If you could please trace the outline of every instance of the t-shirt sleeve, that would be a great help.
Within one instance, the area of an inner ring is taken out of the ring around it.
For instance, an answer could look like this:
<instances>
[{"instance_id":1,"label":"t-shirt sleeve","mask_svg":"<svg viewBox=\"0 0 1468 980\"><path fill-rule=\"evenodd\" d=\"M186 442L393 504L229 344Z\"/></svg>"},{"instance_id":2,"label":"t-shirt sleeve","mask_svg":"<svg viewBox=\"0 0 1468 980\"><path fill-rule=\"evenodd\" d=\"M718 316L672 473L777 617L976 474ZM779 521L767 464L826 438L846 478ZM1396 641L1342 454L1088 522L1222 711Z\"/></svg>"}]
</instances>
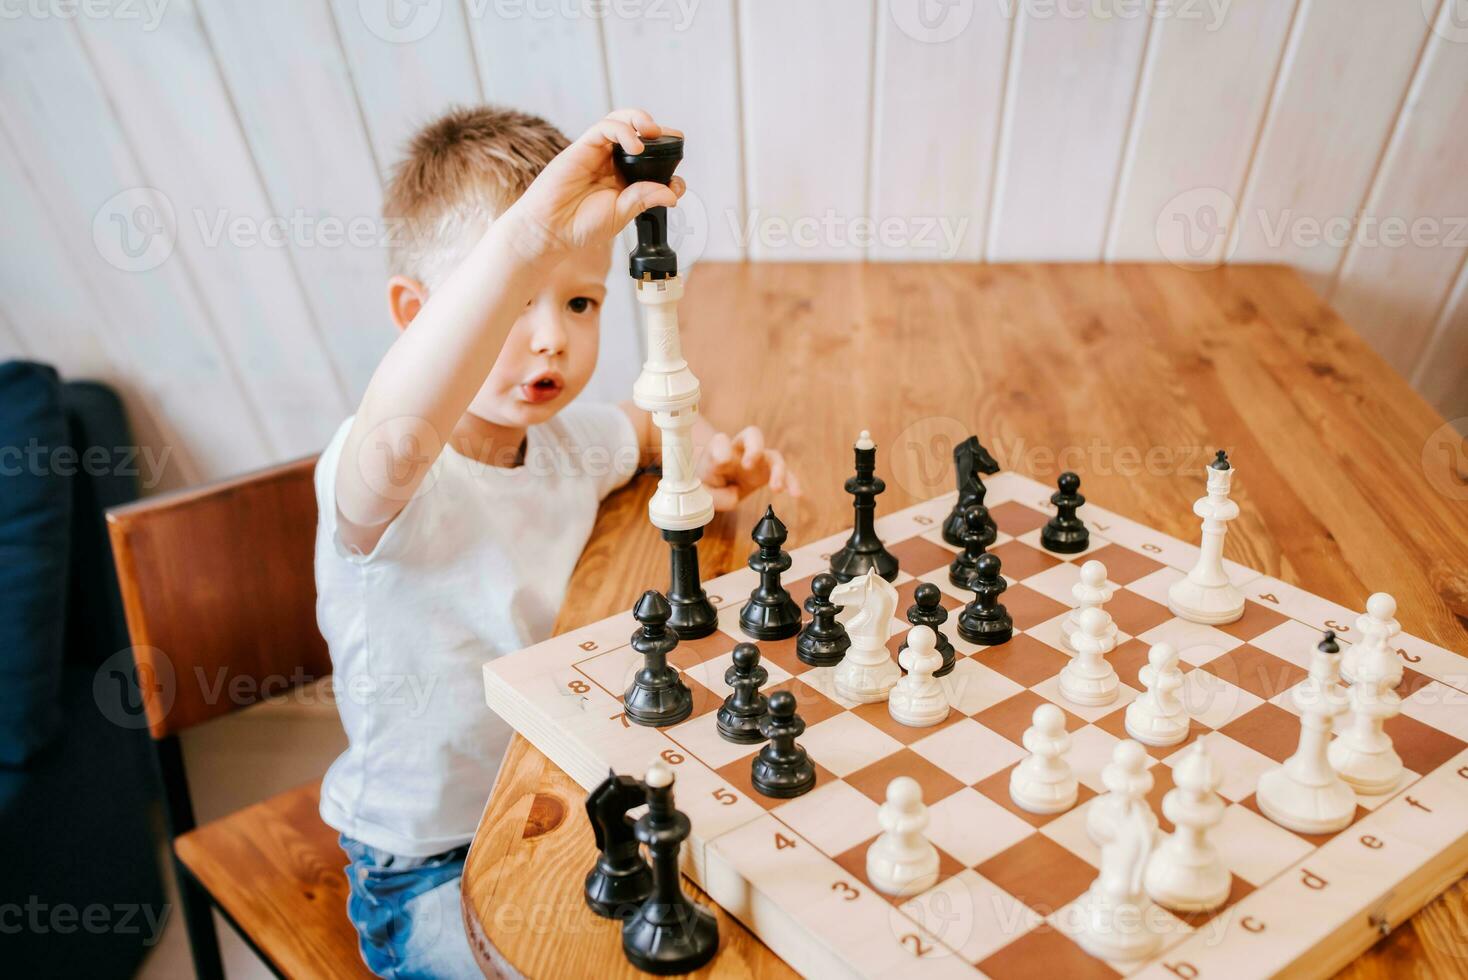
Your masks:
<instances>
[{"instance_id":1,"label":"t-shirt sleeve","mask_svg":"<svg viewBox=\"0 0 1468 980\"><path fill-rule=\"evenodd\" d=\"M603 499L612 492L627 483L636 472L640 459L640 448L636 431L627 415L616 405L604 403L578 404L566 408L561 414L567 436L577 452L585 475L596 483L598 499Z\"/></svg>"},{"instance_id":2,"label":"t-shirt sleeve","mask_svg":"<svg viewBox=\"0 0 1468 980\"><path fill-rule=\"evenodd\" d=\"M349 417L339 428L318 459L314 475L319 531L342 558L360 560L361 556L351 554L339 537L339 528L335 486L340 456L349 433L353 419Z\"/></svg>"}]
</instances>

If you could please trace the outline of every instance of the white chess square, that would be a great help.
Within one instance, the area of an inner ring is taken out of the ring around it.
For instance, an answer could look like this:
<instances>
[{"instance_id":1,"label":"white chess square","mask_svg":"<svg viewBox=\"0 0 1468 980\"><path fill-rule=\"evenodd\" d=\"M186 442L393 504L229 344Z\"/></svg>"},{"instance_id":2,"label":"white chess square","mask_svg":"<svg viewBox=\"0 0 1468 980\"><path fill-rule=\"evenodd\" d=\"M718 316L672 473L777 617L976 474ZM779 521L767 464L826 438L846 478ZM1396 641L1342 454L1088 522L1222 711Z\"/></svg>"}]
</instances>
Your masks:
<instances>
[{"instance_id":1,"label":"white chess square","mask_svg":"<svg viewBox=\"0 0 1468 980\"><path fill-rule=\"evenodd\" d=\"M1071 589L1079 582L1080 565L1072 562L1064 562L1024 579L1024 584L1029 588L1067 606L1074 606L1076 602Z\"/></svg>"},{"instance_id":2,"label":"white chess square","mask_svg":"<svg viewBox=\"0 0 1468 980\"><path fill-rule=\"evenodd\" d=\"M1173 583L1185 577L1186 573L1178 569L1168 567L1164 567L1131 582L1125 588L1164 606L1168 605L1168 592Z\"/></svg>"},{"instance_id":3,"label":"white chess square","mask_svg":"<svg viewBox=\"0 0 1468 980\"><path fill-rule=\"evenodd\" d=\"M800 674L800 682L814 689L824 696L848 710L857 707L860 703L837 693L835 686L835 674L837 667L833 666L826 666L812 668Z\"/></svg>"},{"instance_id":4,"label":"white chess square","mask_svg":"<svg viewBox=\"0 0 1468 980\"><path fill-rule=\"evenodd\" d=\"M838 855L881 832L877 820L878 805L852 786L842 781L832 781L780 806L778 813L779 818L829 856Z\"/></svg>"},{"instance_id":5,"label":"white chess square","mask_svg":"<svg viewBox=\"0 0 1468 980\"><path fill-rule=\"evenodd\" d=\"M1109 539L1094 530L1090 530L1087 547L1083 551L1058 557L1068 561L1080 562L1088 555L1112 543ZM1020 541L1037 549L1044 550L1041 540L1043 528L1037 528L1019 536Z\"/></svg>"},{"instance_id":6,"label":"white chess square","mask_svg":"<svg viewBox=\"0 0 1468 980\"><path fill-rule=\"evenodd\" d=\"M685 749L687 753L700 760L711 769L718 769L739 759L751 756L761 748L761 743L742 744L730 742L718 734L716 722L716 712L708 712L664 730L668 736Z\"/></svg>"},{"instance_id":7,"label":"white chess square","mask_svg":"<svg viewBox=\"0 0 1468 980\"><path fill-rule=\"evenodd\" d=\"M1098 793L1103 793L1107 791L1102 778L1102 771L1111 761L1114 748L1122 740L1089 723L1071 734L1072 744L1070 751L1064 756L1079 781ZM1149 768L1156 764L1157 760L1148 753L1146 760Z\"/></svg>"},{"instance_id":8,"label":"white chess square","mask_svg":"<svg viewBox=\"0 0 1468 980\"><path fill-rule=\"evenodd\" d=\"M924 539L929 541L955 554L962 549L949 544L943 537L940 518L940 526L937 527L920 535ZM946 520L946 511L943 516Z\"/></svg>"},{"instance_id":9,"label":"white chess square","mask_svg":"<svg viewBox=\"0 0 1468 980\"><path fill-rule=\"evenodd\" d=\"M1218 790L1219 795L1232 802L1239 802L1254 793L1260 776L1266 771L1276 768L1278 764L1268 757L1219 732L1213 732L1201 737L1206 743L1206 751L1213 758L1223 778ZM1163 762L1171 767L1176 766L1192 748L1190 744L1166 757Z\"/></svg>"},{"instance_id":10,"label":"white chess square","mask_svg":"<svg viewBox=\"0 0 1468 980\"><path fill-rule=\"evenodd\" d=\"M1063 642L1064 630L1064 624L1071 614L1067 611L1023 631L1025 635L1032 637L1069 656L1075 655ZM1118 645L1124 642L1121 638L1122 634L1118 631Z\"/></svg>"},{"instance_id":11,"label":"white chess square","mask_svg":"<svg viewBox=\"0 0 1468 980\"><path fill-rule=\"evenodd\" d=\"M1164 642L1172 645L1179 655L1179 659L1194 666L1200 666L1242 645L1243 641L1214 627L1190 622L1179 618L1173 618L1141 634L1139 638L1150 645Z\"/></svg>"},{"instance_id":12,"label":"white chess square","mask_svg":"<svg viewBox=\"0 0 1468 980\"><path fill-rule=\"evenodd\" d=\"M1313 656L1323 637L1322 632L1296 620L1286 620L1250 641L1252 646L1269 653L1308 671ZM1350 644L1338 638L1338 642L1343 652L1349 648Z\"/></svg>"},{"instance_id":13,"label":"white chess square","mask_svg":"<svg viewBox=\"0 0 1468 980\"><path fill-rule=\"evenodd\" d=\"M1060 691L1060 676L1056 673L1030 689L1035 693L1060 706L1065 710L1089 722L1094 722L1128 705L1140 695L1140 691L1118 680L1118 695L1116 699L1103 705L1095 706L1080 705L1067 699Z\"/></svg>"},{"instance_id":14,"label":"white chess square","mask_svg":"<svg viewBox=\"0 0 1468 980\"><path fill-rule=\"evenodd\" d=\"M954 950L969 964L986 958L1021 935L1041 925L1041 916L972 870L966 870L903 904L900 909L946 946ZM965 967L964 974L972 972Z\"/></svg>"},{"instance_id":15,"label":"white chess square","mask_svg":"<svg viewBox=\"0 0 1468 980\"><path fill-rule=\"evenodd\" d=\"M682 671L683 676L700 684L721 699L732 694L732 688L725 682L724 677L731 664L731 660L724 656L719 656L690 667ZM764 688L772 687L790 678L790 674L773 661L761 659L761 664L769 674Z\"/></svg>"},{"instance_id":16,"label":"white chess square","mask_svg":"<svg viewBox=\"0 0 1468 980\"><path fill-rule=\"evenodd\" d=\"M900 742L851 712L843 712L809 727L799 739L811 757L835 775L843 777L902 749Z\"/></svg>"},{"instance_id":17,"label":"white chess square","mask_svg":"<svg viewBox=\"0 0 1468 980\"><path fill-rule=\"evenodd\" d=\"M1086 823L1090 807L1101 797L1093 797L1045 824L1040 832L1099 870L1101 855L1100 848L1092 842L1087 832Z\"/></svg>"},{"instance_id":18,"label":"white chess square","mask_svg":"<svg viewBox=\"0 0 1468 980\"><path fill-rule=\"evenodd\" d=\"M929 807L928 813L930 822L926 834L931 842L963 864L971 867L983 862L1025 839L1035 832L1030 824L970 787L965 787Z\"/></svg>"},{"instance_id":19,"label":"white chess square","mask_svg":"<svg viewBox=\"0 0 1468 980\"><path fill-rule=\"evenodd\" d=\"M952 708L966 715L973 715L1024 690L1023 686L970 658L964 657L957 660L953 672L939 679Z\"/></svg>"},{"instance_id":20,"label":"white chess square","mask_svg":"<svg viewBox=\"0 0 1468 980\"><path fill-rule=\"evenodd\" d=\"M918 740L909 746L913 751L934 763L964 783L971 785L1023 758L1026 754L1024 749L969 718L964 718Z\"/></svg>"},{"instance_id":21,"label":"white chess square","mask_svg":"<svg viewBox=\"0 0 1468 980\"><path fill-rule=\"evenodd\" d=\"M1401 713L1468 743L1468 694L1438 682L1432 681L1424 685L1403 701Z\"/></svg>"},{"instance_id":22,"label":"white chess square","mask_svg":"<svg viewBox=\"0 0 1468 980\"><path fill-rule=\"evenodd\" d=\"M1187 714L1200 724L1213 729L1221 728L1262 704L1262 699L1205 670L1193 670L1185 673L1178 695Z\"/></svg>"},{"instance_id":23,"label":"white chess square","mask_svg":"<svg viewBox=\"0 0 1468 980\"><path fill-rule=\"evenodd\" d=\"M1299 836L1279 826L1244 806L1230 805L1225 809L1222 821L1210 831L1209 838L1218 850L1224 863L1234 874L1255 886L1261 885L1312 852L1312 845Z\"/></svg>"},{"instance_id":24,"label":"white chess square","mask_svg":"<svg viewBox=\"0 0 1468 980\"><path fill-rule=\"evenodd\" d=\"M1161 937L1158 955L1186 940L1195 931L1194 927L1185 922L1152 901L1148 900L1141 912L1148 930ZM1045 917L1045 921L1058 931L1074 939L1078 933L1086 915L1084 904L1088 896L1082 896ZM1155 956L1127 962L1103 961L1122 976L1128 976L1155 962Z\"/></svg>"},{"instance_id":25,"label":"white chess square","mask_svg":"<svg viewBox=\"0 0 1468 980\"><path fill-rule=\"evenodd\" d=\"M578 662L579 669L607 691L615 695L620 695L632 682L636 673L644 664L643 656L628 646Z\"/></svg>"}]
</instances>

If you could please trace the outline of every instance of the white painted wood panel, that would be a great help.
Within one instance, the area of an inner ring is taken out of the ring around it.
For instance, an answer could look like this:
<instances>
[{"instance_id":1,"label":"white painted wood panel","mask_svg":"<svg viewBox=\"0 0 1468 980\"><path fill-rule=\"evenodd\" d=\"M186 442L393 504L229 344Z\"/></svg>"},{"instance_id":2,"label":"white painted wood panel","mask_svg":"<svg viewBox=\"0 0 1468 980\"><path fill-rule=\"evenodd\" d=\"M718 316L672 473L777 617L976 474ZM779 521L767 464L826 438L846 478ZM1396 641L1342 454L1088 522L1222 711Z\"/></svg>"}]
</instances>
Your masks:
<instances>
[{"instance_id":1,"label":"white painted wood panel","mask_svg":"<svg viewBox=\"0 0 1468 980\"><path fill-rule=\"evenodd\" d=\"M130 386L148 392L157 402L161 417L174 431L175 458L196 459L198 469L185 478L224 475L282 458L282 449L269 445L234 362L222 351L194 286L179 262L167 260L145 271L126 271L117 261L123 244L138 244L136 226L115 227L108 218L137 222L148 200L135 194L118 201L118 193L148 184L69 25L23 18L8 23L4 33L5 57L0 59L0 122L35 186L47 214L65 248L64 260L90 284L103 320L99 327ZM69 286L66 276L55 272L32 287L57 293ZM64 373L71 368L67 360L58 361Z\"/></svg>"},{"instance_id":2,"label":"white painted wood panel","mask_svg":"<svg viewBox=\"0 0 1468 980\"><path fill-rule=\"evenodd\" d=\"M21 359L35 359L29 349L22 342L19 336L11 326L4 314L0 312L0 360Z\"/></svg>"},{"instance_id":3,"label":"white painted wood panel","mask_svg":"<svg viewBox=\"0 0 1468 980\"><path fill-rule=\"evenodd\" d=\"M1109 211L1136 89L1148 24L1146 17L1066 16L1059 12L1064 5L1037 4L1016 0L1005 7L1018 10L1010 59L986 257L992 261L1060 260L1095 261L1102 257Z\"/></svg>"},{"instance_id":4,"label":"white painted wood panel","mask_svg":"<svg viewBox=\"0 0 1468 980\"><path fill-rule=\"evenodd\" d=\"M573 139L610 109L599 19L591 14L597 5L580 3L498 2L494 0L463 0L481 81L483 96L492 103L507 105L543 116Z\"/></svg>"},{"instance_id":5,"label":"white painted wood panel","mask_svg":"<svg viewBox=\"0 0 1468 980\"><path fill-rule=\"evenodd\" d=\"M371 150L328 6L284 0L259 0L247 6L231 0L200 0L200 12L267 195L271 213L292 227L289 249L310 316L317 325L350 405L354 407L395 334L388 312L385 286L388 236L381 220L381 190Z\"/></svg>"},{"instance_id":6,"label":"white painted wood panel","mask_svg":"<svg viewBox=\"0 0 1468 980\"><path fill-rule=\"evenodd\" d=\"M1231 262L1283 262L1297 267L1316 290L1327 296L1350 236L1346 227L1356 219L1429 30L1418 0L1302 0L1248 182L1239 202ZM1314 227L1328 230L1316 237Z\"/></svg>"},{"instance_id":7,"label":"white painted wood panel","mask_svg":"<svg viewBox=\"0 0 1468 980\"><path fill-rule=\"evenodd\" d=\"M879 234L868 252L870 258L893 260L979 260L983 254L1012 22L999 3L955 5L929 27L916 15L923 0L884 4L878 6L871 211L879 229L892 228L891 236Z\"/></svg>"},{"instance_id":8,"label":"white painted wood panel","mask_svg":"<svg viewBox=\"0 0 1468 980\"><path fill-rule=\"evenodd\" d=\"M728 3L703 4L684 9L672 3L653 7L644 17L608 17L605 23L611 106L646 108L660 120L685 131L688 152L678 172L688 184L689 193L670 220L670 238L680 255L680 268L689 268L698 257L733 261L746 256L734 237L742 213L741 198L743 177L734 7Z\"/></svg>"},{"instance_id":9,"label":"white painted wood panel","mask_svg":"<svg viewBox=\"0 0 1468 980\"><path fill-rule=\"evenodd\" d=\"M1468 182L1464 177L1463 161L1468 158L1468 46L1433 33L1363 211L1363 226L1347 252L1331 302L1399 371L1410 377L1423 354L1468 247ZM1450 17L1449 6L1444 6L1442 18Z\"/></svg>"},{"instance_id":10,"label":"white painted wood panel","mask_svg":"<svg viewBox=\"0 0 1468 980\"><path fill-rule=\"evenodd\" d=\"M483 98L463 8L459 0L441 0L436 4L367 3L362 0L331 0L335 26L350 69L356 95L372 144L375 163L384 182L393 163L401 156L406 142L418 128L453 105L470 105ZM389 8L401 15L395 22L387 20Z\"/></svg>"},{"instance_id":11,"label":"white painted wood panel","mask_svg":"<svg viewBox=\"0 0 1468 980\"><path fill-rule=\"evenodd\" d=\"M870 0L744 0L739 7L746 173L745 213L739 233L753 258L798 261L863 258L865 248L853 239L853 222L866 218L874 3Z\"/></svg>"},{"instance_id":12,"label":"white painted wood panel","mask_svg":"<svg viewBox=\"0 0 1468 980\"><path fill-rule=\"evenodd\" d=\"M1193 8L1200 16L1178 16L1155 20L1147 53L1143 81L1119 185L1107 251L1108 260L1217 262L1229 235L1226 218L1216 226L1196 219L1194 198L1204 202L1215 189L1237 201L1273 84L1296 0L1236 0L1214 11L1200 5Z\"/></svg>"},{"instance_id":13,"label":"white painted wood panel","mask_svg":"<svg viewBox=\"0 0 1468 980\"><path fill-rule=\"evenodd\" d=\"M1459 432L1468 438L1468 261L1460 267L1455 286L1436 323L1432 339L1412 380L1425 397L1436 406L1445 418L1456 423Z\"/></svg>"},{"instance_id":14,"label":"white painted wood panel","mask_svg":"<svg viewBox=\"0 0 1468 980\"><path fill-rule=\"evenodd\" d=\"M326 355L287 243L269 244L264 223L273 216L229 98L191 1L173 0L153 33L140 31L131 23L116 19L81 19L76 22L90 57L118 113L118 120L151 183L169 198L177 216L175 259L185 266L229 356L235 361L240 379L254 401L276 452L292 457L319 450L348 409L341 378ZM254 239L235 237L236 222Z\"/></svg>"}]
</instances>

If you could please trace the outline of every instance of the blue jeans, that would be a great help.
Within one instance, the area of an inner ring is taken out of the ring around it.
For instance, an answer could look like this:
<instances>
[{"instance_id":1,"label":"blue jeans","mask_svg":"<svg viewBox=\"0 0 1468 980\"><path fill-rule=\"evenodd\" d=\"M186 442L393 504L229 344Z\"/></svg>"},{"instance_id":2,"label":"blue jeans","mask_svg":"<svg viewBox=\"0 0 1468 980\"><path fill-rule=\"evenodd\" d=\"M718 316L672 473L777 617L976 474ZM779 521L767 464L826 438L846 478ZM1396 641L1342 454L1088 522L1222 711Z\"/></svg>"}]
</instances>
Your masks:
<instances>
[{"instance_id":1,"label":"blue jeans","mask_svg":"<svg viewBox=\"0 0 1468 980\"><path fill-rule=\"evenodd\" d=\"M339 842L349 859L346 871L350 887L348 915L359 935L361 953L368 968L378 976L395 980L479 978L483 977L472 956L464 930L460 902L460 883L468 846L430 857L412 858L391 854L342 835Z\"/></svg>"}]
</instances>

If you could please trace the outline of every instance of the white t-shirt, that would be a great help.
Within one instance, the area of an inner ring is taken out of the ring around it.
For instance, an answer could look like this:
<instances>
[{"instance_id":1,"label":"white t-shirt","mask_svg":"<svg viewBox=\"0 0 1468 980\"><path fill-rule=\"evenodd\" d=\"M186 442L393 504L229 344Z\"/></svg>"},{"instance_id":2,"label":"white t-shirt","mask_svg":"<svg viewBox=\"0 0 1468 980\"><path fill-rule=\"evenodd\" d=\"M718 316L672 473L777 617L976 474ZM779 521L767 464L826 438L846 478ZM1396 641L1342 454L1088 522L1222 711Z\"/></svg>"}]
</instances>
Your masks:
<instances>
[{"instance_id":1,"label":"white t-shirt","mask_svg":"<svg viewBox=\"0 0 1468 980\"><path fill-rule=\"evenodd\" d=\"M638 463L637 435L623 411L612 405L571 405L547 423L528 429L525 464L512 468L486 466L447 448L369 556L350 552L338 536L335 477L351 418L341 426L318 463L315 479L319 516L315 563L319 625L331 651L334 691L350 747L331 765L323 783L320 810L326 823L363 843L403 856L428 856L471 840L512 730L485 705L481 669L485 661L549 638L571 575L593 527L600 500L629 479Z\"/></svg>"}]
</instances>

